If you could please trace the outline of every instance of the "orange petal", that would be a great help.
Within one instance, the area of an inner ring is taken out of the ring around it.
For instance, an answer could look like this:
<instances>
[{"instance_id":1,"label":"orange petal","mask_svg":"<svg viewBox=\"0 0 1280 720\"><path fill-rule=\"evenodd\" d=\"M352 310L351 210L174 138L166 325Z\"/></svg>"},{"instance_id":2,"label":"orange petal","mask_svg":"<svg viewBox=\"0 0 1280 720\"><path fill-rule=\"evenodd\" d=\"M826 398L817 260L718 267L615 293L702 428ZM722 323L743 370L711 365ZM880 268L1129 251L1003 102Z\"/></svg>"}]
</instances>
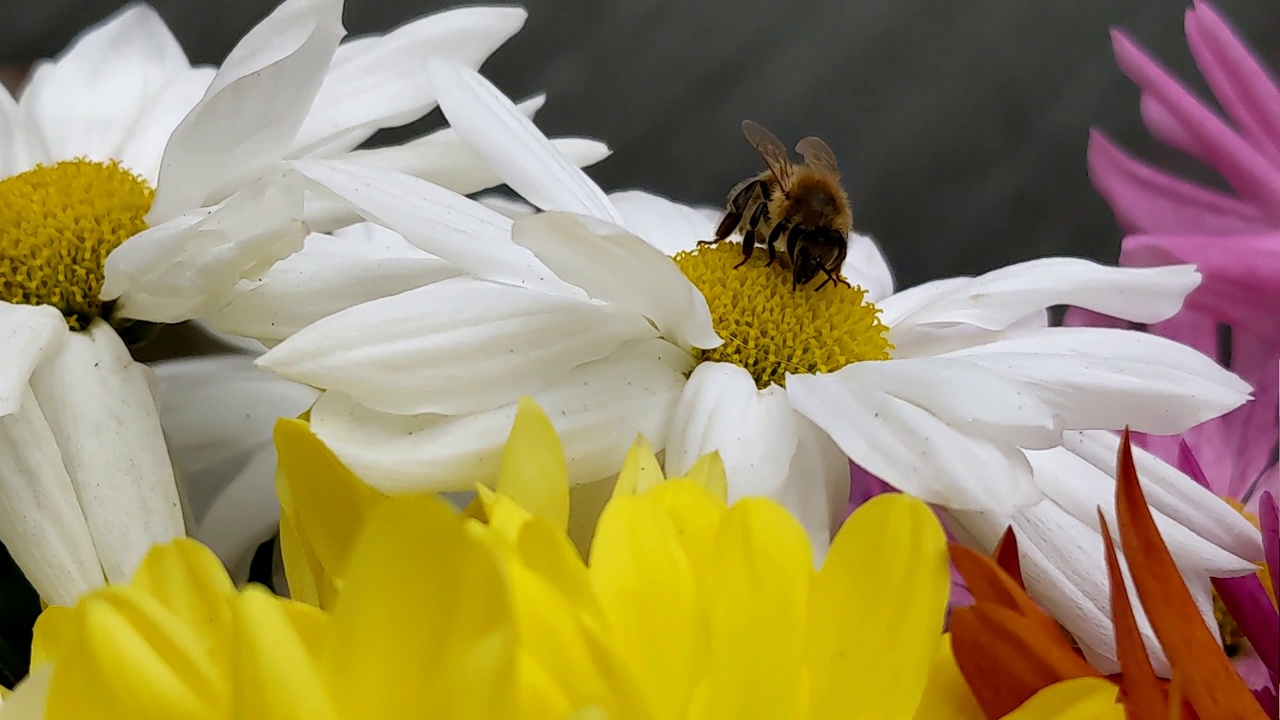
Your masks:
<instances>
[{"instance_id":1,"label":"orange petal","mask_svg":"<svg viewBox=\"0 0 1280 720\"><path fill-rule=\"evenodd\" d=\"M1051 637L1046 637L1040 623L1013 610L987 603L955 610L951 622L952 642L957 665L982 709L991 718L999 718L1019 707L1038 691L1058 681L1081 677L1100 677L1099 673L1077 654L1055 626Z\"/></svg>"},{"instance_id":2,"label":"orange petal","mask_svg":"<svg viewBox=\"0 0 1280 720\"><path fill-rule=\"evenodd\" d=\"M1025 585L1021 571L1016 536L1011 525L1004 532L996 546L993 557L998 566L1021 588L1025 590Z\"/></svg>"},{"instance_id":3,"label":"orange petal","mask_svg":"<svg viewBox=\"0 0 1280 720\"><path fill-rule=\"evenodd\" d=\"M1029 596L1018 581L1014 580L1004 569L991 559L958 544L952 543L950 549L953 563L964 579L967 587L973 596L976 604L993 604L1013 611L1037 625L1045 643L1054 640L1065 647L1072 647L1055 620L1041 609Z\"/></svg>"},{"instance_id":4,"label":"orange petal","mask_svg":"<svg viewBox=\"0 0 1280 720\"><path fill-rule=\"evenodd\" d=\"M1232 666L1218 641L1206 626L1154 522L1138 480L1126 428L1119 446L1117 464L1117 512L1121 545L1128 558L1141 558L1141 562L1130 566L1137 594L1172 667L1176 669L1186 698L1199 716L1216 720L1245 719L1267 720L1267 716Z\"/></svg>"},{"instance_id":5,"label":"orange petal","mask_svg":"<svg viewBox=\"0 0 1280 720\"><path fill-rule=\"evenodd\" d=\"M1155 673L1140 633L1120 568L1119 562L1105 518L1099 509L1099 516L1105 548L1109 576L1112 619L1115 630L1118 658L1121 666L1125 696L1125 706L1132 717L1157 719L1166 717L1168 713L1165 693L1160 680Z\"/></svg>"}]
</instances>

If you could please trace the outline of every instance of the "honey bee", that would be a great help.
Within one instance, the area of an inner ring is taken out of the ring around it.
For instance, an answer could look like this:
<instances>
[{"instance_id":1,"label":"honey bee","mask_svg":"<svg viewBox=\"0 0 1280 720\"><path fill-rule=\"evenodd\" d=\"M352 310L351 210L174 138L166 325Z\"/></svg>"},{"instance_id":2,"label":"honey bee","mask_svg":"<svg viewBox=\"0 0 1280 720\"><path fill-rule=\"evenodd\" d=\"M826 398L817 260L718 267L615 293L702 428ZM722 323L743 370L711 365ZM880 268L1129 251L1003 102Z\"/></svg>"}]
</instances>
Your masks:
<instances>
[{"instance_id":1,"label":"honey bee","mask_svg":"<svg viewBox=\"0 0 1280 720\"><path fill-rule=\"evenodd\" d=\"M766 162L768 169L737 184L729 193L726 214L716 232L715 239L701 243L716 244L741 228L743 239L743 259L735 268L748 262L757 244L763 242L768 252L768 266L775 261L779 247L784 250L792 268L792 289L805 286L820 273L826 276L819 290L829 282L849 285L838 273L848 252L848 236L852 228L852 216L848 197L840 182L840 174L834 154L825 141L813 136L802 138L794 149L805 159L801 165L793 163L785 147L775 135L753 121L744 120L741 127L746 138Z\"/></svg>"}]
</instances>

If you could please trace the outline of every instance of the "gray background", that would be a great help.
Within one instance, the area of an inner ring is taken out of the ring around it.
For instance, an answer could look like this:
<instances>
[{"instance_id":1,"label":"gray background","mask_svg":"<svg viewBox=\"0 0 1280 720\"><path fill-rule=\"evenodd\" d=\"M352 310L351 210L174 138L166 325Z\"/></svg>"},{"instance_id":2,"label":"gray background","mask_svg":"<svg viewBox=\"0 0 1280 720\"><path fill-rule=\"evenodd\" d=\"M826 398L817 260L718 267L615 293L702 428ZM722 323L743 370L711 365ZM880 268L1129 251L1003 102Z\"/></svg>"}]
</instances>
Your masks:
<instances>
[{"instance_id":1,"label":"gray background","mask_svg":"<svg viewBox=\"0 0 1280 720\"><path fill-rule=\"evenodd\" d=\"M1088 127L1096 123L1142 155L1177 164L1149 140L1139 125L1136 89L1114 68L1107 27L1123 26L1197 87L1202 87L1182 38L1184 3L1179 0L740 0L527 0L531 16L524 30L494 56L484 69L506 92L519 98L545 90L551 97L538 122L548 133L589 135L609 141L616 154L591 172L607 188L643 187L689 201L720 203L727 188L760 166L737 129L742 118L754 118L790 142L807 133L825 137L841 159L860 226L882 240L903 285L956 273L976 273L1011 261L1054 253L1113 259L1119 236L1108 210L1089 185L1084 162ZM117 0L0 0L2 61L20 63L56 52L82 27L123 4ZM155 0L194 60L214 63L274 3L270 0ZM387 28L445 5L443 1L347 0L346 25L353 35ZM1262 0L1225 0L1219 5L1259 50L1277 60L1280 5Z\"/></svg>"}]
</instances>

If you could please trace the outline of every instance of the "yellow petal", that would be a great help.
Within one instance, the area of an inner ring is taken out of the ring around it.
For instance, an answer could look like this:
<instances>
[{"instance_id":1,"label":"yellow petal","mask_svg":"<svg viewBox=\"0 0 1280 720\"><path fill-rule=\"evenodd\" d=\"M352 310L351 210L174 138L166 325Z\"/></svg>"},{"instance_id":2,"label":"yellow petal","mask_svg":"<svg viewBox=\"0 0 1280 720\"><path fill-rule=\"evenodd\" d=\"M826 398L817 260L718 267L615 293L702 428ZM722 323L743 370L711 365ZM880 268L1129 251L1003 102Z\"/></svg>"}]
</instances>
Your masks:
<instances>
[{"instance_id":1,"label":"yellow petal","mask_svg":"<svg viewBox=\"0 0 1280 720\"><path fill-rule=\"evenodd\" d=\"M642 496L642 500L657 505L673 522L679 542L696 577L703 578L711 565L716 534L725 508L724 501L690 479L674 479L651 488Z\"/></svg>"},{"instance_id":2,"label":"yellow petal","mask_svg":"<svg viewBox=\"0 0 1280 720\"><path fill-rule=\"evenodd\" d=\"M711 654L705 691L705 718L790 718L800 716L804 703L801 641L812 575L812 552L803 528L784 508L769 499L747 498L730 507L722 517L716 540L713 565L707 581Z\"/></svg>"},{"instance_id":3,"label":"yellow petal","mask_svg":"<svg viewBox=\"0 0 1280 720\"><path fill-rule=\"evenodd\" d=\"M665 481L661 465L653 451L651 445L643 435L638 435L628 452L613 491L614 496L638 494Z\"/></svg>"},{"instance_id":4,"label":"yellow petal","mask_svg":"<svg viewBox=\"0 0 1280 720\"><path fill-rule=\"evenodd\" d=\"M279 542L290 598L315 606L328 609L332 607L338 595L338 590L332 578L326 574L318 559L301 537L292 516L282 507L279 529Z\"/></svg>"},{"instance_id":5,"label":"yellow petal","mask_svg":"<svg viewBox=\"0 0 1280 720\"><path fill-rule=\"evenodd\" d=\"M533 517L527 510L513 499L481 485L476 489L477 495L471 506L478 505L484 524L488 525L499 537L514 545L521 529ZM467 517L475 517L469 511Z\"/></svg>"},{"instance_id":6,"label":"yellow petal","mask_svg":"<svg viewBox=\"0 0 1280 720\"><path fill-rule=\"evenodd\" d=\"M510 498L534 516L544 518L554 526L563 530L567 527L569 512L569 485L566 461L560 441L552 424L542 409L530 397L521 397L512 429L505 446L500 474L497 485L498 492Z\"/></svg>"},{"instance_id":7,"label":"yellow petal","mask_svg":"<svg viewBox=\"0 0 1280 720\"><path fill-rule=\"evenodd\" d=\"M156 599L199 641L216 648L224 645L213 640L225 640L231 625L231 603L236 594L236 590L222 563L212 551L195 540L180 538L169 543L155 546L149 551L130 582L131 587ZM227 662L226 657L214 657L213 661L221 667Z\"/></svg>"},{"instance_id":8,"label":"yellow petal","mask_svg":"<svg viewBox=\"0 0 1280 720\"><path fill-rule=\"evenodd\" d=\"M288 602L273 596L263 589L251 587L241 594L235 604L235 656L233 684L235 717L239 720L332 720L336 717L321 673L284 607Z\"/></svg>"},{"instance_id":9,"label":"yellow petal","mask_svg":"<svg viewBox=\"0 0 1280 720\"><path fill-rule=\"evenodd\" d=\"M940 639L930 668L928 680L920 703L914 714L915 720L936 720L943 717L949 720L986 720L986 716L978 704L959 670L952 651L950 634L946 634Z\"/></svg>"},{"instance_id":10,"label":"yellow petal","mask_svg":"<svg viewBox=\"0 0 1280 720\"><path fill-rule=\"evenodd\" d=\"M490 718L511 716L513 700L509 691L514 665L514 623L495 539L472 521L464 519L443 498L398 497L375 509L352 555L349 573L334 611L332 637L327 654L327 668L339 716L377 718L424 717Z\"/></svg>"},{"instance_id":11,"label":"yellow petal","mask_svg":"<svg viewBox=\"0 0 1280 720\"><path fill-rule=\"evenodd\" d=\"M30 664L33 669L48 663L56 662L64 656L77 630L78 619L74 608L59 606L49 606L39 615L34 625Z\"/></svg>"},{"instance_id":12,"label":"yellow petal","mask_svg":"<svg viewBox=\"0 0 1280 720\"><path fill-rule=\"evenodd\" d=\"M659 507L636 497L623 495L612 500L603 511L590 554L590 579L601 606L614 647L625 660L638 685L647 690L650 714L655 717L681 717L694 682L694 670L703 664L697 652L703 645L699 638L703 632L692 573L678 541L673 523Z\"/></svg>"},{"instance_id":13,"label":"yellow petal","mask_svg":"<svg viewBox=\"0 0 1280 720\"><path fill-rule=\"evenodd\" d=\"M177 718L200 720L219 718L226 712L229 695L226 681L207 656L204 645L155 599L124 586L107 587L82 600L78 610L79 625L65 656L54 667L47 713L50 720L65 718L129 718L133 720L171 720Z\"/></svg>"},{"instance_id":14,"label":"yellow petal","mask_svg":"<svg viewBox=\"0 0 1280 720\"><path fill-rule=\"evenodd\" d=\"M699 458L684 476L705 489L722 503L726 501L727 495L727 479L722 460L716 450Z\"/></svg>"},{"instance_id":15,"label":"yellow petal","mask_svg":"<svg viewBox=\"0 0 1280 720\"><path fill-rule=\"evenodd\" d=\"M314 561L339 587L346 570L348 554L369 513L384 496L358 478L312 433L308 424L299 420L281 419L276 422L274 437L278 458L276 484L282 510L290 518L302 553L314 556Z\"/></svg>"},{"instance_id":16,"label":"yellow petal","mask_svg":"<svg viewBox=\"0 0 1280 720\"><path fill-rule=\"evenodd\" d=\"M281 608L307 653L317 665L323 661L331 627L332 615L306 603L292 601L282 603Z\"/></svg>"},{"instance_id":17,"label":"yellow petal","mask_svg":"<svg viewBox=\"0 0 1280 720\"><path fill-rule=\"evenodd\" d=\"M1062 681L1044 688L1015 710L1004 716L1004 720L1125 720L1124 707L1116 702L1118 689L1116 685L1104 679L1091 677Z\"/></svg>"},{"instance_id":18,"label":"yellow petal","mask_svg":"<svg viewBox=\"0 0 1280 720\"><path fill-rule=\"evenodd\" d=\"M950 582L946 539L940 524L925 503L897 493L877 496L860 507L840 529L814 585L806 636L807 664L811 672L814 717L828 717L838 711L852 717L911 718L919 702L943 626Z\"/></svg>"}]
</instances>

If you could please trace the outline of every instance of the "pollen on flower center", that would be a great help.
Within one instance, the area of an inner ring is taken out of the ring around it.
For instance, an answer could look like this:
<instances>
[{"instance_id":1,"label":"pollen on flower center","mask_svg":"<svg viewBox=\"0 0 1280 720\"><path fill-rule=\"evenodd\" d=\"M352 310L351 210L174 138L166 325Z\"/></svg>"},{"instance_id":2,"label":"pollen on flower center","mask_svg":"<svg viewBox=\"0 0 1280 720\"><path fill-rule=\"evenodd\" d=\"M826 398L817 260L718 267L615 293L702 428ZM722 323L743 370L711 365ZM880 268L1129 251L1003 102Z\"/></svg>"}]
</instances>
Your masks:
<instances>
[{"instance_id":1,"label":"pollen on flower center","mask_svg":"<svg viewBox=\"0 0 1280 720\"><path fill-rule=\"evenodd\" d=\"M707 299L716 333L725 341L719 347L701 352L700 360L733 363L747 370L762 390L771 384L784 385L786 373L826 373L857 361L889 359L892 347L887 337L888 328L879 320L879 308L865 300L864 290L831 283L816 291L821 278L802 288L792 290L790 270L778 262L767 267L767 253L758 248L750 262L738 269L733 268L742 260L742 245L730 241L678 253L673 260Z\"/></svg>"},{"instance_id":2,"label":"pollen on flower center","mask_svg":"<svg viewBox=\"0 0 1280 720\"><path fill-rule=\"evenodd\" d=\"M78 159L37 167L0 181L0 300L16 304L49 305L60 309L72 330L84 329L102 313L101 291L105 258L125 240L146 228L144 219L151 206L155 192L145 180L122 167L117 161L101 162Z\"/></svg>"}]
</instances>

